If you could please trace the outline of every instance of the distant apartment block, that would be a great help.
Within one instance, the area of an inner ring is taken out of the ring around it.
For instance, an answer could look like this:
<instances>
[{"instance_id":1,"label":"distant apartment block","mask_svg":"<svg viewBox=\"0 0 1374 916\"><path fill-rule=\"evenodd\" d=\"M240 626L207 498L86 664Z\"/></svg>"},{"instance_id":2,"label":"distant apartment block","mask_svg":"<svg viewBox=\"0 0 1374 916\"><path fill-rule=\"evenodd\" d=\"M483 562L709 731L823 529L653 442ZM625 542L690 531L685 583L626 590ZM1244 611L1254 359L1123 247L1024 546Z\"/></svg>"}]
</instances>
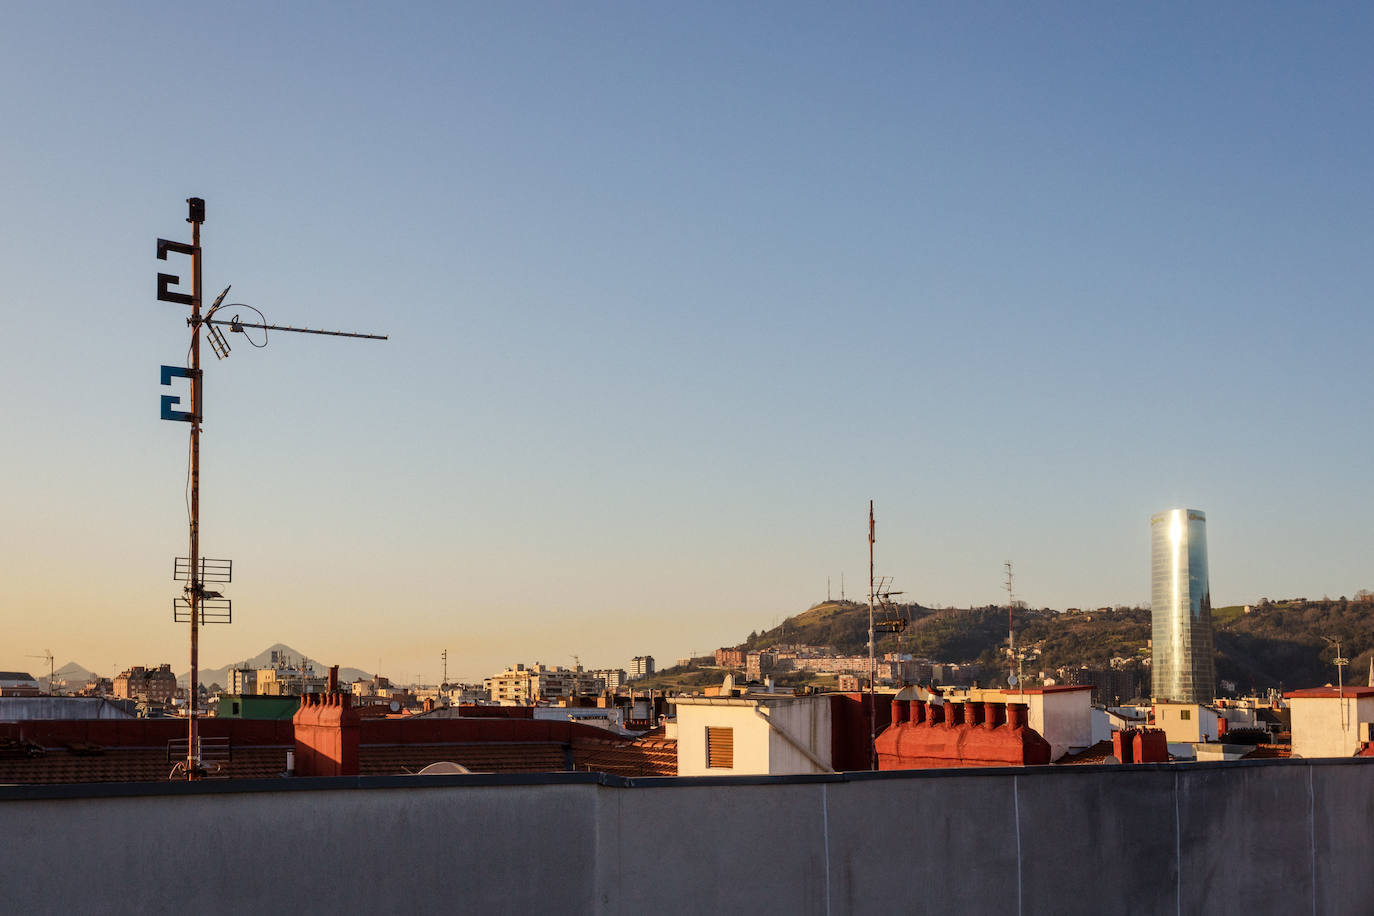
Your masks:
<instances>
[{"instance_id":1,"label":"distant apartment block","mask_svg":"<svg viewBox=\"0 0 1374 916\"><path fill-rule=\"evenodd\" d=\"M351 691L354 696L359 698L375 696L390 696L391 684L389 679L380 675L375 675L370 679L362 679L355 681L351 684Z\"/></svg>"},{"instance_id":2,"label":"distant apartment block","mask_svg":"<svg viewBox=\"0 0 1374 916\"><path fill-rule=\"evenodd\" d=\"M718 648L715 652L715 664L720 667L738 669L746 668L746 658L748 653L743 648Z\"/></svg>"},{"instance_id":3,"label":"distant apartment block","mask_svg":"<svg viewBox=\"0 0 1374 916\"><path fill-rule=\"evenodd\" d=\"M583 680L585 672L571 670L561 666L544 666L537 663L532 666L517 664L497 675L484 679L484 687L492 701L500 705L531 705L537 701L559 699L577 695L579 682Z\"/></svg>"},{"instance_id":4,"label":"distant apartment block","mask_svg":"<svg viewBox=\"0 0 1374 916\"><path fill-rule=\"evenodd\" d=\"M234 668L229 670L229 688L226 692L236 695L254 695L258 693L257 686L257 670L250 668Z\"/></svg>"},{"instance_id":5,"label":"distant apartment block","mask_svg":"<svg viewBox=\"0 0 1374 916\"><path fill-rule=\"evenodd\" d=\"M328 681L326 677L316 675L312 666L299 667L286 665L256 669L256 691L257 695L276 696L300 695L326 692Z\"/></svg>"},{"instance_id":6,"label":"distant apartment block","mask_svg":"<svg viewBox=\"0 0 1374 916\"><path fill-rule=\"evenodd\" d=\"M153 703L170 704L177 692L176 676L172 672L169 664L163 664L154 669L149 669L142 666L135 666L120 673L113 681L113 694L115 698L140 700Z\"/></svg>"},{"instance_id":7,"label":"distant apartment block","mask_svg":"<svg viewBox=\"0 0 1374 916\"><path fill-rule=\"evenodd\" d=\"M629 675L631 680L636 680L645 677L652 676L655 672L655 661L653 656L639 656L632 659Z\"/></svg>"},{"instance_id":8,"label":"distant apartment block","mask_svg":"<svg viewBox=\"0 0 1374 916\"><path fill-rule=\"evenodd\" d=\"M88 679L78 692L78 696L87 697L104 697L113 695L113 683L111 679L95 675Z\"/></svg>"},{"instance_id":9,"label":"distant apartment block","mask_svg":"<svg viewBox=\"0 0 1374 916\"><path fill-rule=\"evenodd\" d=\"M590 672L591 677L600 682L600 687L594 691L609 690L614 691L625 685L629 679L627 673L624 669L596 669Z\"/></svg>"}]
</instances>

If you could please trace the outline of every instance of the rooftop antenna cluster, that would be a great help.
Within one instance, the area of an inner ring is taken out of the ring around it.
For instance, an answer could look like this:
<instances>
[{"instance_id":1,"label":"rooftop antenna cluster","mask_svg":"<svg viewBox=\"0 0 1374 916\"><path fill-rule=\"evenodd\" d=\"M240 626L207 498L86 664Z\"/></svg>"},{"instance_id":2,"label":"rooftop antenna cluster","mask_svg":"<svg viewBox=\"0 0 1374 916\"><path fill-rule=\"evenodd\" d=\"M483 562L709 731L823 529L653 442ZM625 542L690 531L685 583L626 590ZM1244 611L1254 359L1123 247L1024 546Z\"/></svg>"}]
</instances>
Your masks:
<instances>
[{"instance_id":1,"label":"rooftop antenna cluster","mask_svg":"<svg viewBox=\"0 0 1374 916\"><path fill-rule=\"evenodd\" d=\"M869 555L869 584L868 645L870 668L869 686L870 742L871 769L878 770L876 746L876 703L875 604L877 594L874 570L874 548L876 537L876 527L873 501L870 499L868 535Z\"/></svg>"},{"instance_id":2,"label":"rooftop antenna cluster","mask_svg":"<svg viewBox=\"0 0 1374 916\"><path fill-rule=\"evenodd\" d=\"M232 582L232 561L206 558L202 555L200 536L200 439L204 414L203 373L199 362L202 332L217 359L227 358L232 350L220 327L243 335L253 347L266 347L268 330L383 340L386 335L324 330L269 324L260 309L240 303L223 305L231 286L227 286L206 312L202 313L203 258L200 236L205 217L205 200L195 197L187 199L191 243L157 239L155 256L164 262L171 253L190 257L191 288L189 293L172 288L182 283L178 274L157 273L157 300L191 307L186 323L191 333L185 366L160 366L160 385L169 387L175 377L190 380L190 410L177 410L181 397L169 394L161 396L161 419L190 424L190 448L187 486L188 496L189 557L175 557L173 580L185 583L182 596L173 600L174 622L190 624L190 672L188 688L188 724L186 758L173 769L171 776L195 780L205 775L198 732L196 709L199 668L199 628L206 623L232 623L232 603L219 588L206 589L206 585L223 586ZM259 322L243 322L237 313L227 320L218 317L222 308L249 308L259 318ZM262 343L256 342L247 329L262 330Z\"/></svg>"},{"instance_id":3,"label":"rooftop antenna cluster","mask_svg":"<svg viewBox=\"0 0 1374 916\"><path fill-rule=\"evenodd\" d=\"M29 654L25 657L32 658L39 658L44 659L48 662L50 670L48 685L48 695L56 695L54 685L55 676L54 663L54 656L50 649L45 649L44 654Z\"/></svg>"},{"instance_id":4,"label":"rooftop antenna cluster","mask_svg":"<svg viewBox=\"0 0 1374 916\"><path fill-rule=\"evenodd\" d=\"M1013 585L1013 569L1011 561L1004 562L1005 573L1004 588L1008 595L1008 659L1009 665L1008 684L1014 687L1018 684L1017 669L1017 656L1014 635L1014 628L1013 611L1015 604Z\"/></svg>"}]
</instances>

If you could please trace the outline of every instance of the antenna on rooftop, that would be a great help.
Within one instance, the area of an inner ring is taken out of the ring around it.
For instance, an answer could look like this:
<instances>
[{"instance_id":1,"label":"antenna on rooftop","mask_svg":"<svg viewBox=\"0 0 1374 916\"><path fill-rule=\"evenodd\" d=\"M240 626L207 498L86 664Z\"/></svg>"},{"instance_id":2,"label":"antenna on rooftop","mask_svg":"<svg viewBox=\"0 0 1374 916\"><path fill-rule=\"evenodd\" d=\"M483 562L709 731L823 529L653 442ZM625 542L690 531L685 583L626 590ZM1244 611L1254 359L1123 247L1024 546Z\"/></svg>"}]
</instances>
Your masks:
<instances>
[{"instance_id":1,"label":"antenna on rooftop","mask_svg":"<svg viewBox=\"0 0 1374 916\"><path fill-rule=\"evenodd\" d=\"M55 676L54 667L54 657L50 649L45 649L44 654L40 655L30 654L25 656L31 658L39 658L46 659L49 664L50 670L48 689L49 696L56 695L54 689L54 680Z\"/></svg>"},{"instance_id":2,"label":"antenna on rooftop","mask_svg":"<svg viewBox=\"0 0 1374 916\"><path fill-rule=\"evenodd\" d=\"M173 599L174 621L190 623L190 673L187 708L188 728L186 759L173 770L173 776L184 767L186 779L196 779L205 774L201 758L196 711L199 670L199 626L210 623L231 623L233 605L219 590L206 590L205 584L228 584L232 579L232 561L203 558L200 543L200 433L204 415L203 376L199 358L202 328L217 359L228 358L231 348L220 327L228 327L231 333L242 333L252 347L266 347L268 330L384 340L384 335L322 330L269 324L260 309L244 304L232 304L227 307L249 309L261 319L254 323L243 322L236 312L227 322L218 316L230 287L226 287L206 313L201 313L203 268L200 230L205 218L205 200L195 197L187 199L191 238L190 244L158 238L156 256L166 261L169 252L191 257L191 290L188 294L171 288L181 283L179 275L157 273L157 300L189 306L192 314L185 320L192 332L185 366L162 366L159 373L162 386L170 386L174 377L190 379L190 411L172 409L181 402L178 395L161 396L161 418L190 424L190 450L188 474L189 557L174 560L174 581L185 581L184 597ZM249 328L263 331L261 344L246 332Z\"/></svg>"},{"instance_id":3,"label":"antenna on rooftop","mask_svg":"<svg viewBox=\"0 0 1374 916\"><path fill-rule=\"evenodd\" d=\"M870 709L870 755L871 769L877 770L876 733L876 701L875 688L876 674L874 606L876 597L874 571L875 518L873 501L870 500L869 530L868 535L870 567L868 642L870 669L869 691Z\"/></svg>"},{"instance_id":4,"label":"antenna on rooftop","mask_svg":"<svg viewBox=\"0 0 1374 916\"><path fill-rule=\"evenodd\" d=\"M1008 683L1014 687L1016 684L1014 628L1013 614L1014 602L1012 562L1007 560L1004 564L1005 570L1005 576L1004 587L1008 595L1008 648L1009 670Z\"/></svg>"}]
</instances>

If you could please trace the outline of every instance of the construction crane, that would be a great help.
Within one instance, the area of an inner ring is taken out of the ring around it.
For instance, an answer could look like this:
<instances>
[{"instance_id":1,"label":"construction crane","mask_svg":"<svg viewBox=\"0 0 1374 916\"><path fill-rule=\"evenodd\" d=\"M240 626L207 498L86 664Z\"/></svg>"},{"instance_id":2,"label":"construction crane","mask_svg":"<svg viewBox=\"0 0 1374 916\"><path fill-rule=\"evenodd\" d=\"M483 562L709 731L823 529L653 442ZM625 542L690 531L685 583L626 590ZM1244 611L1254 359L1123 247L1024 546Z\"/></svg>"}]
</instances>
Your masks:
<instances>
[{"instance_id":1,"label":"construction crane","mask_svg":"<svg viewBox=\"0 0 1374 916\"><path fill-rule=\"evenodd\" d=\"M54 688L54 657L51 650L45 650L45 654L41 655L30 654L25 656L31 658L39 658L46 659L49 665L50 671L48 687L49 695L55 695Z\"/></svg>"}]
</instances>

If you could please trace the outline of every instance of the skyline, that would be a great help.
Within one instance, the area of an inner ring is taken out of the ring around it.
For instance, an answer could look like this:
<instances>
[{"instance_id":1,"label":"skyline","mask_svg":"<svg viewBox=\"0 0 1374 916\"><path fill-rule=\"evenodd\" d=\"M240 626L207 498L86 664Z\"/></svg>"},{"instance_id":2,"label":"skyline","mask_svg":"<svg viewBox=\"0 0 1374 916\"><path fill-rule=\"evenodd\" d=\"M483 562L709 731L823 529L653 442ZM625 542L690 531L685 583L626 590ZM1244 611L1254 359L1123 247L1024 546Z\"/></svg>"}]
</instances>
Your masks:
<instances>
[{"instance_id":1,"label":"skyline","mask_svg":"<svg viewBox=\"0 0 1374 916\"><path fill-rule=\"evenodd\" d=\"M325 661L436 680L443 647L453 676L472 681L516 661L622 667L632 656L704 653L806 608L844 573L850 598L866 593L866 500L877 501L877 572L926 606L1001 603L1003 562L1014 562L1017 596L1036 608L1149 603L1149 516L1177 505L1205 510L1216 605L1371 589L1367 410L1371 215L1369 9L1302 11L1233 5L1051 13L1005 6L965 11L877 4L842 13L816 4L658 9L426 7L317 15L302 7L198 11L176 16L77 5L13 10L0 46L5 133L0 305L9 345L0 369L4 408L0 668L21 668L43 650L107 675L137 663L186 667L185 628L171 623L171 557L185 554L185 429L158 419L157 366L179 362L187 341L180 307L154 299L155 239L186 240L185 197L205 198L205 292L260 307L274 323L388 332L385 344L278 337L207 368L202 493L205 554L235 560L235 623L203 633L202 661L214 668L283 641Z\"/></svg>"}]
</instances>

